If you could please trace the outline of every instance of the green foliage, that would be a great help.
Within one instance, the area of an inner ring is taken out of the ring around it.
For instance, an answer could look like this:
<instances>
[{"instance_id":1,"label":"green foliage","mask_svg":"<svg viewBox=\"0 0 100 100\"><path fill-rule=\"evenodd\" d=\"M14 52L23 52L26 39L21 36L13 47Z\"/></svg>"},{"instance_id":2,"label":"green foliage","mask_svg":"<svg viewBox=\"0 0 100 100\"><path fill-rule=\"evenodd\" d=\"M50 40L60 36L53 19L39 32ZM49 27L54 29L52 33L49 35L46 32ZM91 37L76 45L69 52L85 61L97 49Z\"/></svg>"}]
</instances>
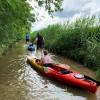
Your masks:
<instances>
[{"instance_id":1,"label":"green foliage","mask_svg":"<svg viewBox=\"0 0 100 100\"><path fill-rule=\"evenodd\" d=\"M24 35L26 33L30 31L31 22L32 18L33 15L30 12L31 8L29 4L25 1L27 0L0 0L0 49L1 47L0 51L1 53L3 49L7 48L8 44L13 42L14 41L21 39Z\"/></svg>"},{"instance_id":2,"label":"green foliage","mask_svg":"<svg viewBox=\"0 0 100 100\"><path fill-rule=\"evenodd\" d=\"M55 11L62 11L63 10L62 5L63 0L34 0L37 1L39 6L44 6L45 8L48 12L50 14Z\"/></svg>"},{"instance_id":3,"label":"green foliage","mask_svg":"<svg viewBox=\"0 0 100 100\"><path fill-rule=\"evenodd\" d=\"M76 19L74 22L70 21L65 22L63 25L58 24L49 26L49 27L40 31L43 35L45 39L45 48L46 48L55 53L69 57L87 66L96 71L97 71L98 75L100 75L100 71L99 69L100 63L99 59L100 61L100 25L96 23L99 23L99 20L93 16L91 17Z\"/></svg>"},{"instance_id":4,"label":"green foliage","mask_svg":"<svg viewBox=\"0 0 100 100\"><path fill-rule=\"evenodd\" d=\"M99 66L96 72L98 74L96 74L98 79L100 80L100 66Z\"/></svg>"},{"instance_id":5,"label":"green foliage","mask_svg":"<svg viewBox=\"0 0 100 100\"><path fill-rule=\"evenodd\" d=\"M36 37L37 32L33 32L30 34L31 42L35 42L34 41Z\"/></svg>"},{"instance_id":6,"label":"green foliage","mask_svg":"<svg viewBox=\"0 0 100 100\"><path fill-rule=\"evenodd\" d=\"M26 2L24 1L26 0L0 0L0 35L2 38L3 41L5 38L10 38L10 39L16 36L18 32L18 36L20 34L25 34L25 32L30 30L30 21L29 23L31 15L30 10L32 8L30 8L28 3Z\"/></svg>"}]
</instances>

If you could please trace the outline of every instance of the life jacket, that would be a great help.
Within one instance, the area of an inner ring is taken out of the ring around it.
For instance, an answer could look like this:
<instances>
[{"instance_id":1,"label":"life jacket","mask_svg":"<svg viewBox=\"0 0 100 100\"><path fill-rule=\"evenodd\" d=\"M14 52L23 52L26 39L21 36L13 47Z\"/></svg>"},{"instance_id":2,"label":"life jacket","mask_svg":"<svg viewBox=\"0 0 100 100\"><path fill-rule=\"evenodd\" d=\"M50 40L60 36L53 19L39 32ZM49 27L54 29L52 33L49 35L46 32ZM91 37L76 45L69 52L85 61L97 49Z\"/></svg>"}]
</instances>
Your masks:
<instances>
[{"instance_id":1,"label":"life jacket","mask_svg":"<svg viewBox=\"0 0 100 100\"><path fill-rule=\"evenodd\" d=\"M38 37L37 35L37 45L43 45L44 43L43 37L39 35Z\"/></svg>"}]
</instances>

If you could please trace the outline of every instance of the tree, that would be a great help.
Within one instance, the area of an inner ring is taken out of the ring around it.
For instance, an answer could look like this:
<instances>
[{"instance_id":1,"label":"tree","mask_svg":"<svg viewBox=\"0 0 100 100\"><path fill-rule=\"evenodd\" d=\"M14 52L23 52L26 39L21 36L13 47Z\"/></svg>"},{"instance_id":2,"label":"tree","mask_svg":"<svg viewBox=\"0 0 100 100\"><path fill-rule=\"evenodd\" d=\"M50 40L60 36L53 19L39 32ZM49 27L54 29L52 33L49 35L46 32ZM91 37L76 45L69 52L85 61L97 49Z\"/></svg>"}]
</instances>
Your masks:
<instances>
[{"instance_id":1,"label":"tree","mask_svg":"<svg viewBox=\"0 0 100 100\"><path fill-rule=\"evenodd\" d=\"M39 16L35 16L34 12L34 10L32 14L31 11L33 10L29 3L28 2L27 0L0 0L0 35L1 39L0 43L8 42L12 40L12 39L16 39L16 35L17 37L21 37L25 34L30 31L32 21L33 22L35 22L36 17L37 17ZM35 0L38 4L41 7L45 7L45 8L48 12L50 14L55 11L61 11L62 9L61 5L63 0Z\"/></svg>"}]
</instances>

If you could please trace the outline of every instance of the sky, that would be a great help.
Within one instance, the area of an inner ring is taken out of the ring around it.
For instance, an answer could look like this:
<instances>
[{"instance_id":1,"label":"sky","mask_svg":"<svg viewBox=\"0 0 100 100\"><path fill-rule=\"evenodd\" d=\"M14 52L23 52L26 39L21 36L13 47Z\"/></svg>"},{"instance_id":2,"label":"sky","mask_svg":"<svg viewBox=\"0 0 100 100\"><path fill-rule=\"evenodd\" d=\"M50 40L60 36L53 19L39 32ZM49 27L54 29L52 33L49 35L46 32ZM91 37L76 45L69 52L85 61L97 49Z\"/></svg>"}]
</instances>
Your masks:
<instances>
[{"instance_id":1,"label":"sky","mask_svg":"<svg viewBox=\"0 0 100 100\"><path fill-rule=\"evenodd\" d=\"M79 17L88 16L95 15L97 15L95 16L100 15L100 0L64 0L63 4L62 5L64 10L61 12L59 12L53 13L53 18L51 18L48 14L44 9L45 8L37 8L37 3L32 0L30 4L31 4L34 9L35 11L36 9L36 13L38 16L38 21L36 21L36 22L32 24L32 31L35 31L46 27L51 24L59 23L63 23L64 22L68 19L70 20L74 20Z\"/></svg>"}]
</instances>

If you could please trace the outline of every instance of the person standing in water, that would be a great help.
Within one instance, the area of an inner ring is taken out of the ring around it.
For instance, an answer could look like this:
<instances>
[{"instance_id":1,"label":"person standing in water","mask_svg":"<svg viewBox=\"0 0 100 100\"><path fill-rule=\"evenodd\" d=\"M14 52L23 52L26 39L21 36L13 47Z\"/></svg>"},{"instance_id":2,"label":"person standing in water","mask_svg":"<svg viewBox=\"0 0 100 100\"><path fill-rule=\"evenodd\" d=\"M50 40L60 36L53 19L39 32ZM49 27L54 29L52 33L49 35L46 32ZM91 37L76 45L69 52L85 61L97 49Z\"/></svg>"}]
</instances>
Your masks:
<instances>
[{"instance_id":1,"label":"person standing in water","mask_svg":"<svg viewBox=\"0 0 100 100\"><path fill-rule=\"evenodd\" d=\"M26 34L26 42L27 44L30 40L30 38L29 34Z\"/></svg>"},{"instance_id":2,"label":"person standing in water","mask_svg":"<svg viewBox=\"0 0 100 100\"><path fill-rule=\"evenodd\" d=\"M39 34L38 32L35 40L37 47L37 53L40 49L41 55L42 57L44 45L44 38L41 34L40 36L40 32Z\"/></svg>"}]
</instances>

